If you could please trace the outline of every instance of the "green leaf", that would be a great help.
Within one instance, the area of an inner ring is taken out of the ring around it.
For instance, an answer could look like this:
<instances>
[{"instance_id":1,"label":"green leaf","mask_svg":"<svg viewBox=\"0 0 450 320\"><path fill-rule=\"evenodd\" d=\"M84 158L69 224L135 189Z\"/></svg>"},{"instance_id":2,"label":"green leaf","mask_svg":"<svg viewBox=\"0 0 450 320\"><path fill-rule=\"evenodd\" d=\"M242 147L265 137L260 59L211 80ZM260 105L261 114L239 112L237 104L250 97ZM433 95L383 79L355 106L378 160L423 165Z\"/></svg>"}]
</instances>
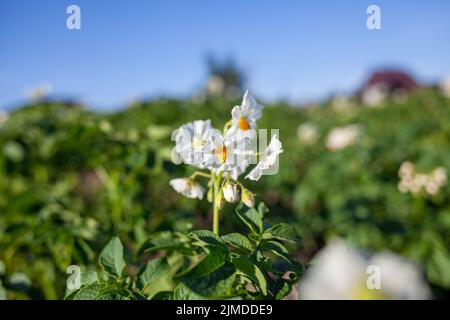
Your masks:
<instances>
[{"instance_id":1,"label":"green leaf","mask_svg":"<svg viewBox=\"0 0 450 320\"><path fill-rule=\"evenodd\" d=\"M273 296L275 300L280 300L287 296L291 291L292 287L288 281L284 279L278 279L269 283L269 290L270 292Z\"/></svg>"},{"instance_id":2,"label":"green leaf","mask_svg":"<svg viewBox=\"0 0 450 320\"><path fill-rule=\"evenodd\" d=\"M181 284L178 284L174 291L173 296L173 300L205 300L205 298L197 294L184 284L180 283Z\"/></svg>"},{"instance_id":3,"label":"green leaf","mask_svg":"<svg viewBox=\"0 0 450 320\"><path fill-rule=\"evenodd\" d=\"M174 299L174 292L168 291L161 291L157 293L150 299L153 300L170 300ZM179 289L177 294L181 296L182 294L180 291L183 289ZM176 299L179 300L184 300L182 299Z\"/></svg>"},{"instance_id":4,"label":"green leaf","mask_svg":"<svg viewBox=\"0 0 450 320\"><path fill-rule=\"evenodd\" d=\"M207 245L220 246L225 246L226 244L222 238L216 234L208 230L199 230L188 233L188 236L192 237L198 241L198 243L196 244L203 246Z\"/></svg>"},{"instance_id":5,"label":"green leaf","mask_svg":"<svg viewBox=\"0 0 450 320\"><path fill-rule=\"evenodd\" d=\"M216 247L210 247L209 252L203 260L202 260L187 273L186 275L198 277L204 276L214 271L224 265L229 258L229 254L227 248L222 246L218 246Z\"/></svg>"},{"instance_id":6,"label":"green leaf","mask_svg":"<svg viewBox=\"0 0 450 320\"><path fill-rule=\"evenodd\" d=\"M253 251L254 247L249 239L245 236L239 233L233 233L222 236L222 239L229 244L239 249L247 251Z\"/></svg>"},{"instance_id":7,"label":"green leaf","mask_svg":"<svg viewBox=\"0 0 450 320\"><path fill-rule=\"evenodd\" d=\"M139 254L152 252L162 250L169 250L167 251L175 250L180 248L190 240L185 237L181 237L177 234L172 232L161 232L156 234L148 241L143 245L139 251Z\"/></svg>"},{"instance_id":8,"label":"green leaf","mask_svg":"<svg viewBox=\"0 0 450 320\"><path fill-rule=\"evenodd\" d=\"M292 225L284 223L280 223L273 226L265 230L263 236L264 239L275 239L283 241L287 241L296 243L300 243L302 239L301 238L296 228Z\"/></svg>"},{"instance_id":9,"label":"green leaf","mask_svg":"<svg viewBox=\"0 0 450 320\"><path fill-rule=\"evenodd\" d=\"M93 271L85 271L80 273L80 287L87 286L99 281L98 275L97 272ZM73 299L74 293L78 291L80 289L71 289L67 288L66 292L65 299L69 300Z\"/></svg>"},{"instance_id":10,"label":"green leaf","mask_svg":"<svg viewBox=\"0 0 450 320\"><path fill-rule=\"evenodd\" d=\"M122 286L118 284L112 284L110 285L106 285L101 288L98 295L95 299L96 300L130 300L134 299L134 297L132 293Z\"/></svg>"},{"instance_id":11,"label":"green leaf","mask_svg":"<svg viewBox=\"0 0 450 320\"><path fill-rule=\"evenodd\" d=\"M251 231L257 234L261 234L263 229L263 218L262 213L253 208L249 208L242 203L236 208L236 212L239 218L249 227Z\"/></svg>"},{"instance_id":12,"label":"green leaf","mask_svg":"<svg viewBox=\"0 0 450 320\"><path fill-rule=\"evenodd\" d=\"M264 202L260 202L258 206L258 211L261 215L263 219L264 219L264 218L269 211L267 207Z\"/></svg>"},{"instance_id":13,"label":"green leaf","mask_svg":"<svg viewBox=\"0 0 450 320\"><path fill-rule=\"evenodd\" d=\"M100 290L104 287L104 285L100 283L95 283L90 285L82 287L74 294L73 299L74 300L95 300L98 295L100 294Z\"/></svg>"},{"instance_id":14,"label":"green leaf","mask_svg":"<svg viewBox=\"0 0 450 320\"><path fill-rule=\"evenodd\" d=\"M108 274L112 275L120 277L126 265L125 261L123 257L123 245L118 237L113 237L108 243L105 247L100 254L99 259L99 263Z\"/></svg>"},{"instance_id":15,"label":"green leaf","mask_svg":"<svg viewBox=\"0 0 450 320\"><path fill-rule=\"evenodd\" d=\"M244 256L239 256L232 258L232 262L235 267L246 276L259 287L263 295L267 295L267 281L265 276L261 269L254 263L248 258Z\"/></svg>"},{"instance_id":16,"label":"green leaf","mask_svg":"<svg viewBox=\"0 0 450 320\"><path fill-rule=\"evenodd\" d=\"M269 241L265 241L260 245L259 249L265 251L271 252L281 258L289 262L291 261L288 250L280 243L276 241L270 240Z\"/></svg>"},{"instance_id":17,"label":"green leaf","mask_svg":"<svg viewBox=\"0 0 450 320\"><path fill-rule=\"evenodd\" d=\"M224 265L214 271L207 274L201 277L187 277L182 281L186 287L193 291L196 295L211 299L223 299L236 296L235 292L236 286L236 268L230 263L225 263ZM176 300L176 295L173 296Z\"/></svg>"},{"instance_id":18,"label":"green leaf","mask_svg":"<svg viewBox=\"0 0 450 320\"><path fill-rule=\"evenodd\" d=\"M137 284L138 288L143 289L150 283L162 277L168 273L170 269L166 257L162 258L156 259L149 262L139 271L138 275Z\"/></svg>"},{"instance_id":19,"label":"green leaf","mask_svg":"<svg viewBox=\"0 0 450 320\"><path fill-rule=\"evenodd\" d=\"M7 298L7 294L6 289L2 286L2 282L0 278L0 300L6 300Z\"/></svg>"}]
</instances>

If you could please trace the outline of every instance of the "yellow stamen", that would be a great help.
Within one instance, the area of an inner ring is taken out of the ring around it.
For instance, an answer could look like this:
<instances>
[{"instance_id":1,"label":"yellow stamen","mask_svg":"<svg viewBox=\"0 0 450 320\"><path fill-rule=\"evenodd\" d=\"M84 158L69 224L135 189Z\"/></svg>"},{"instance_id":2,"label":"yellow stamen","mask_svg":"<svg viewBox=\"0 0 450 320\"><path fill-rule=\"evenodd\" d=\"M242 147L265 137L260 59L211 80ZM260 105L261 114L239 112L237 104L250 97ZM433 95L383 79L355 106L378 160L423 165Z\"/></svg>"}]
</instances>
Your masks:
<instances>
[{"instance_id":1,"label":"yellow stamen","mask_svg":"<svg viewBox=\"0 0 450 320\"><path fill-rule=\"evenodd\" d=\"M226 161L227 157L227 147L226 149L225 145L223 145L216 150L216 154L220 162L223 163Z\"/></svg>"},{"instance_id":2,"label":"yellow stamen","mask_svg":"<svg viewBox=\"0 0 450 320\"><path fill-rule=\"evenodd\" d=\"M248 122L244 117L240 117L238 121L238 125L239 129L244 130L242 131L246 131L250 129L250 126Z\"/></svg>"}]
</instances>

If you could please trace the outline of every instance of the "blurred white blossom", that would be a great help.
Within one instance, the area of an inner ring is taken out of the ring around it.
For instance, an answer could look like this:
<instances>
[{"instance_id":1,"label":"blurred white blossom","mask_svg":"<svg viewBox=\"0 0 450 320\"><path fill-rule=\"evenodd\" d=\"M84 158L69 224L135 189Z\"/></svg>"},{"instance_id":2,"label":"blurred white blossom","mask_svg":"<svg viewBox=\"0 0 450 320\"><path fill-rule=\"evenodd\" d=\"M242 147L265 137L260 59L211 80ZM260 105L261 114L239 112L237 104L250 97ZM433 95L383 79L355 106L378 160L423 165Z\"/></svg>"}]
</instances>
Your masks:
<instances>
[{"instance_id":1,"label":"blurred white blossom","mask_svg":"<svg viewBox=\"0 0 450 320\"><path fill-rule=\"evenodd\" d=\"M306 144L312 144L316 142L319 137L318 131L315 125L311 123L306 123L299 125L297 129L297 135L300 141Z\"/></svg>"},{"instance_id":2,"label":"blurred white blossom","mask_svg":"<svg viewBox=\"0 0 450 320\"><path fill-rule=\"evenodd\" d=\"M371 107L377 106L380 104L388 97L389 93L388 87L386 84L382 83L378 83L373 85L372 85L364 90L361 97L364 104Z\"/></svg>"},{"instance_id":3,"label":"blurred white blossom","mask_svg":"<svg viewBox=\"0 0 450 320\"><path fill-rule=\"evenodd\" d=\"M201 199L203 198L205 191L203 187L198 183L188 178L175 178L177 179L172 179L169 183L176 192L180 193L189 198L194 199L196 198Z\"/></svg>"},{"instance_id":4,"label":"blurred white blossom","mask_svg":"<svg viewBox=\"0 0 450 320\"><path fill-rule=\"evenodd\" d=\"M331 101L331 105L334 110L339 111L345 110L349 109L353 107L353 103L351 101L349 97L342 95L338 95L334 97L333 97Z\"/></svg>"},{"instance_id":5,"label":"blurred white blossom","mask_svg":"<svg viewBox=\"0 0 450 320\"><path fill-rule=\"evenodd\" d=\"M406 160L400 167L398 172L400 179L398 186L399 191L403 193L421 194L436 195L439 191L439 190L447 184L447 173L445 168L441 167L435 168L432 172L428 173L422 173L417 171L414 165L410 162Z\"/></svg>"},{"instance_id":6,"label":"blurred white blossom","mask_svg":"<svg viewBox=\"0 0 450 320\"><path fill-rule=\"evenodd\" d=\"M344 127L338 127L331 130L328 135L325 142L326 148L332 151L335 151L343 149L356 143L357 139L361 132L360 125L356 124L352 124Z\"/></svg>"},{"instance_id":7,"label":"blurred white blossom","mask_svg":"<svg viewBox=\"0 0 450 320\"><path fill-rule=\"evenodd\" d=\"M317 263L310 267L305 274L299 285L299 299L310 300L320 299L327 300L334 300L353 299L357 300L398 299L430 299L430 289L422 276L421 271L415 264L391 252L382 252L369 256L339 240L329 245L317 254ZM379 276L379 287L372 287L368 285L372 276ZM379 274L369 272L374 265Z\"/></svg>"},{"instance_id":8,"label":"blurred white blossom","mask_svg":"<svg viewBox=\"0 0 450 320\"><path fill-rule=\"evenodd\" d=\"M449 77L445 79L439 84L439 86L443 95L449 98L450 98L450 77Z\"/></svg>"},{"instance_id":9,"label":"blurred white blossom","mask_svg":"<svg viewBox=\"0 0 450 320\"><path fill-rule=\"evenodd\" d=\"M207 88L207 92L212 95L222 95L225 89L225 82L223 78L219 76L215 75L213 75L208 79L206 87Z\"/></svg>"},{"instance_id":10,"label":"blurred white blossom","mask_svg":"<svg viewBox=\"0 0 450 320\"><path fill-rule=\"evenodd\" d=\"M110 133L113 129L112 124L107 120L102 120L99 122L99 126L100 130L104 132L105 133Z\"/></svg>"},{"instance_id":11,"label":"blurred white blossom","mask_svg":"<svg viewBox=\"0 0 450 320\"><path fill-rule=\"evenodd\" d=\"M27 89L25 93L28 99L33 101L36 100L40 100L44 98L49 95L52 90L52 86L51 84L47 82L43 82L33 87Z\"/></svg>"},{"instance_id":12,"label":"blurred white blossom","mask_svg":"<svg viewBox=\"0 0 450 320\"><path fill-rule=\"evenodd\" d=\"M0 127L8 120L9 116L9 114L7 112L3 111L0 110Z\"/></svg>"}]
</instances>

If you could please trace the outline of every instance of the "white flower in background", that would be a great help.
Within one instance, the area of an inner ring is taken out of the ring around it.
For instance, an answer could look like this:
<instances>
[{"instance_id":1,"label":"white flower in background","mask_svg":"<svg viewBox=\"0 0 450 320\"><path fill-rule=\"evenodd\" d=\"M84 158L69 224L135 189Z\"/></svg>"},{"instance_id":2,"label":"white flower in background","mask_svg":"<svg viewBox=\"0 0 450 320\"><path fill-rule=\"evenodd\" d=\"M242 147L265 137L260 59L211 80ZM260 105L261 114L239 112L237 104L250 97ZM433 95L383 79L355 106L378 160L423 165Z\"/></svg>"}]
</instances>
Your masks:
<instances>
[{"instance_id":1,"label":"white flower in background","mask_svg":"<svg viewBox=\"0 0 450 320\"><path fill-rule=\"evenodd\" d=\"M224 185L223 190L223 195L226 201L232 203L238 201L239 197L238 188L237 184L229 182L228 182Z\"/></svg>"},{"instance_id":2,"label":"white flower in background","mask_svg":"<svg viewBox=\"0 0 450 320\"><path fill-rule=\"evenodd\" d=\"M206 88L208 93L208 94L215 95L219 95L223 94L224 91L226 86L225 87L225 82L223 78L219 76L215 75L212 75L207 82Z\"/></svg>"},{"instance_id":3,"label":"white flower in background","mask_svg":"<svg viewBox=\"0 0 450 320\"><path fill-rule=\"evenodd\" d=\"M340 111L347 110L353 107L353 105L349 97L341 95L340 95L333 97L333 99L331 101L331 105L334 110Z\"/></svg>"},{"instance_id":4,"label":"white flower in background","mask_svg":"<svg viewBox=\"0 0 450 320\"><path fill-rule=\"evenodd\" d=\"M450 98L450 77L441 82L439 86L440 86L441 91L443 95L449 98Z\"/></svg>"},{"instance_id":5,"label":"white flower in background","mask_svg":"<svg viewBox=\"0 0 450 320\"><path fill-rule=\"evenodd\" d=\"M284 151L281 143L277 135L274 135L265 151L260 154L260 160L258 163L250 172L246 177L251 180L258 181L264 173L265 174L269 170L276 164L278 159L278 155Z\"/></svg>"},{"instance_id":6,"label":"white flower in background","mask_svg":"<svg viewBox=\"0 0 450 320\"><path fill-rule=\"evenodd\" d=\"M206 145L210 137L212 128L210 120L196 120L198 121L191 122L181 126L177 131L175 138L176 145L175 150L181 157L184 163L195 166L200 168L204 168L203 164L204 160L203 158Z\"/></svg>"},{"instance_id":7,"label":"white flower in background","mask_svg":"<svg viewBox=\"0 0 450 320\"><path fill-rule=\"evenodd\" d=\"M434 169L432 173L433 179L436 183L437 184L441 187L446 185L448 180L447 179L447 173L445 168L443 167L439 167L435 169Z\"/></svg>"},{"instance_id":8,"label":"white flower in background","mask_svg":"<svg viewBox=\"0 0 450 320\"><path fill-rule=\"evenodd\" d=\"M365 89L362 94L362 102L368 106L373 107L380 105L388 96L389 94L388 86L386 84L382 83L378 83L378 84L371 85L370 87Z\"/></svg>"},{"instance_id":9,"label":"white flower in background","mask_svg":"<svg viewBox=\"0 0 450 320\"><path fill-rule=\"evenodd\" d=\"M3 111L0 110L0 127L8 120L9 116L9 114L7 112Z\"/></svg>"},{"instance_id":10,"label":"white flower in background","mask_svg":"<svg viewBox=\"0 0 450 320\"><path fill-rule=\"evenodd\" d=\"M430 299L430 290L423 278L419 268L411 262L399 256L389 252L378 253L370 257L342 242L338 241L329 245L317 255L317 263L310 267L305 274L299 285L299 293L300 299L309 300L334 300L353 299L357 300L372 299ZM369 286L370 278L379 276L379 286ZM371 266L375 266L379 274L369 272Z\"/></svg>"},{"instance_id":11,"label":"white flower in background","mask_svg":"<svg viewBox=\"0 0 450 320\"><path fill-rule=\"evenodd\" d=\"M297 135L300 141L307 144L312 144L316 142L319 137L319 135L317 129L315 125L311 123L305 123L300 125L299 125L297 129Z\"/></svg>"},{"instance_id":12,"label":"white flower in background","mask_svg":"<svg viewBox=\"0 0 450 320\"><path fill-rule=\"evenodd\" d=\"M415 166L411 162L407 161L400 166L399 171L400 182L398 184L398 188L400 192L404 193L421 194L436 195L440 190L443 187L447 184L447 173L445 168L441 167L436 167L433 171L429 173L425 173L417 172Z\"/></svg>"},{"instance_id":13,"label":"white flower in background","mask_svg":"<svg viewBox=\"0 0 450 320\"><path fill-rule=\"evenodd\" d=\"M112 124L107 120L102 120L99 122L99 126L100 130L106 133L110 133L113 129Z\"/></svg>"},{"instance_id":14,"label":"white flower in background","mask_svg":"<svg viewBox=\"0 0 450 320\"><path fill-rule=\"evenodd\" d=\"M205 191L205 189L198 183L188 178L175 178L177 179L172 179L169 183L175 191L184 195L189 198L194 199L196 198L201 199L203 198Z\"/></svg>"},{"instance_id":15,"label":"white flower in background","mask_svg":"<svg viewBox=\"0 0 450 320\"><path fill-rule=\"evenodd\" d=\"M241 136L250 137L254 137L256 128L256 122L262 115L262 106L258 104L254 98L246 91L244 95L243 100L241 105L233 107L231 114L232 114L232 126L229 130L232 134L236 134Z\"/></svg>"},{"instance_id":16,"label":"white flower in background","mask_svg":"<svg viewBox=\"0 0 450 320\"><path fill-rule=\"evenodd\" d=\"M381 272L381 290L384 291L386 296L394 299L409 300L422 300L431 298L431 293L429 288L424 279L420 269L416 264L400 256L388 251L384 251L373 255L369 262L369 265L374 265L379 267Z\"/></svg>"},{"instance_id":17,"label":"white flower in background","mask_svg":"<svg viewBox=\"0 0 450 320\"><path fill-rule=\"evenodd\" d=\"M356 143L357 139L361 132L360 125L355 124L342 127L338 127L331 130L328 135L325 142L326 147L331 151L335 151L343 149Z\"/></svg>"},{"instance_id":18,"label":"white flower in background","mask_svg":"<svg viewBox=\"0 0 450 320\"><path fill-rule=\"evenodd\" d=\"M51 84L47 82L43 82L34 87L27 89L25 93L28 99L31 100L39 100L49 95L52 90L52 86Z\"/></svg>"},{"instance_id":19,"label":"white flower in background","mask_svg":"<svg viewBox=\"0 0 450 320\"><path fill-rule=\"evenodd\" d=\"M399 170L399 176L402 178L412 177L415 171L415 167L410 161L406 161L402 163Z\"/></svg>"}]
</instances>

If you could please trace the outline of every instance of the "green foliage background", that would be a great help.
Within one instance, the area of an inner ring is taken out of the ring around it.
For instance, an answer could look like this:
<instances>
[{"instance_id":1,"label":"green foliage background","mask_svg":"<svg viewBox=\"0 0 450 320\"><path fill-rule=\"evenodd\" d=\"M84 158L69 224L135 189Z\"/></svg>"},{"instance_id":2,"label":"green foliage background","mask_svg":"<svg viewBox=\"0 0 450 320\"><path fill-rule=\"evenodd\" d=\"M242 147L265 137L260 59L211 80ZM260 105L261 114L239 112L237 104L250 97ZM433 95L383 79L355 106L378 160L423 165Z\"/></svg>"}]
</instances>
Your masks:
<instances>
[{"instance_id":1,"label":"green foliage background","mask_svg":"<svg viewBox=\"0 0 450 320\"><path fill-rule=\"evenodd\" d=\"M186 199L172 191L168 183L171 178L187 175L192 171L185 166L176 166L169 160L173 144L170 138L171 132L181 124L197 119L211 119L214 126L221 128L230 116L231 107L240 102L217 98L209 98L202 102L186 100L160 100L135 104L120 112L103 114L91 112L81 107L48 102L25 106L12 113L0 129L0 297L51 299L64 297L67 275L64 270L73 263L88 269L96 268L97 256L112 236L119 236L123 242L126 261L131 262L126 271L132 278L143 263L135 254L149 236L158 231L188 231L194 229L211 229L211 209L206 200L201 202ZM435 197L420 197L398 192L398 170L402 162L409 160L425 173L441 165L450 171L450 100L430 88L418 92L404 101L387 101L377 109L357 105L345 110L335 110L328 104L313 108L294 108L282 103L266 105L259 127L279 129L285 151L280 158L280 168L277 175L263 177L259 183L246 183L270 209L268 219L273 222L286 222L297 226L304 240L304 246L298 253L298 258L305 262L331 238L342 237L361 247L376 250L389 249L418 262L423 269L436 297L448 297L450 290L450 197L448 185ZM329 152L324 146L324 138L333 127L359 123L363 133L357 144L336 152ZM245 228L233 212L233 206L228 205L221 216L223 233L240 232ZM297 136L297 127L304 122L316 124L320 138L313 144L302 143Z\"/></svg>"}]
</instances>

